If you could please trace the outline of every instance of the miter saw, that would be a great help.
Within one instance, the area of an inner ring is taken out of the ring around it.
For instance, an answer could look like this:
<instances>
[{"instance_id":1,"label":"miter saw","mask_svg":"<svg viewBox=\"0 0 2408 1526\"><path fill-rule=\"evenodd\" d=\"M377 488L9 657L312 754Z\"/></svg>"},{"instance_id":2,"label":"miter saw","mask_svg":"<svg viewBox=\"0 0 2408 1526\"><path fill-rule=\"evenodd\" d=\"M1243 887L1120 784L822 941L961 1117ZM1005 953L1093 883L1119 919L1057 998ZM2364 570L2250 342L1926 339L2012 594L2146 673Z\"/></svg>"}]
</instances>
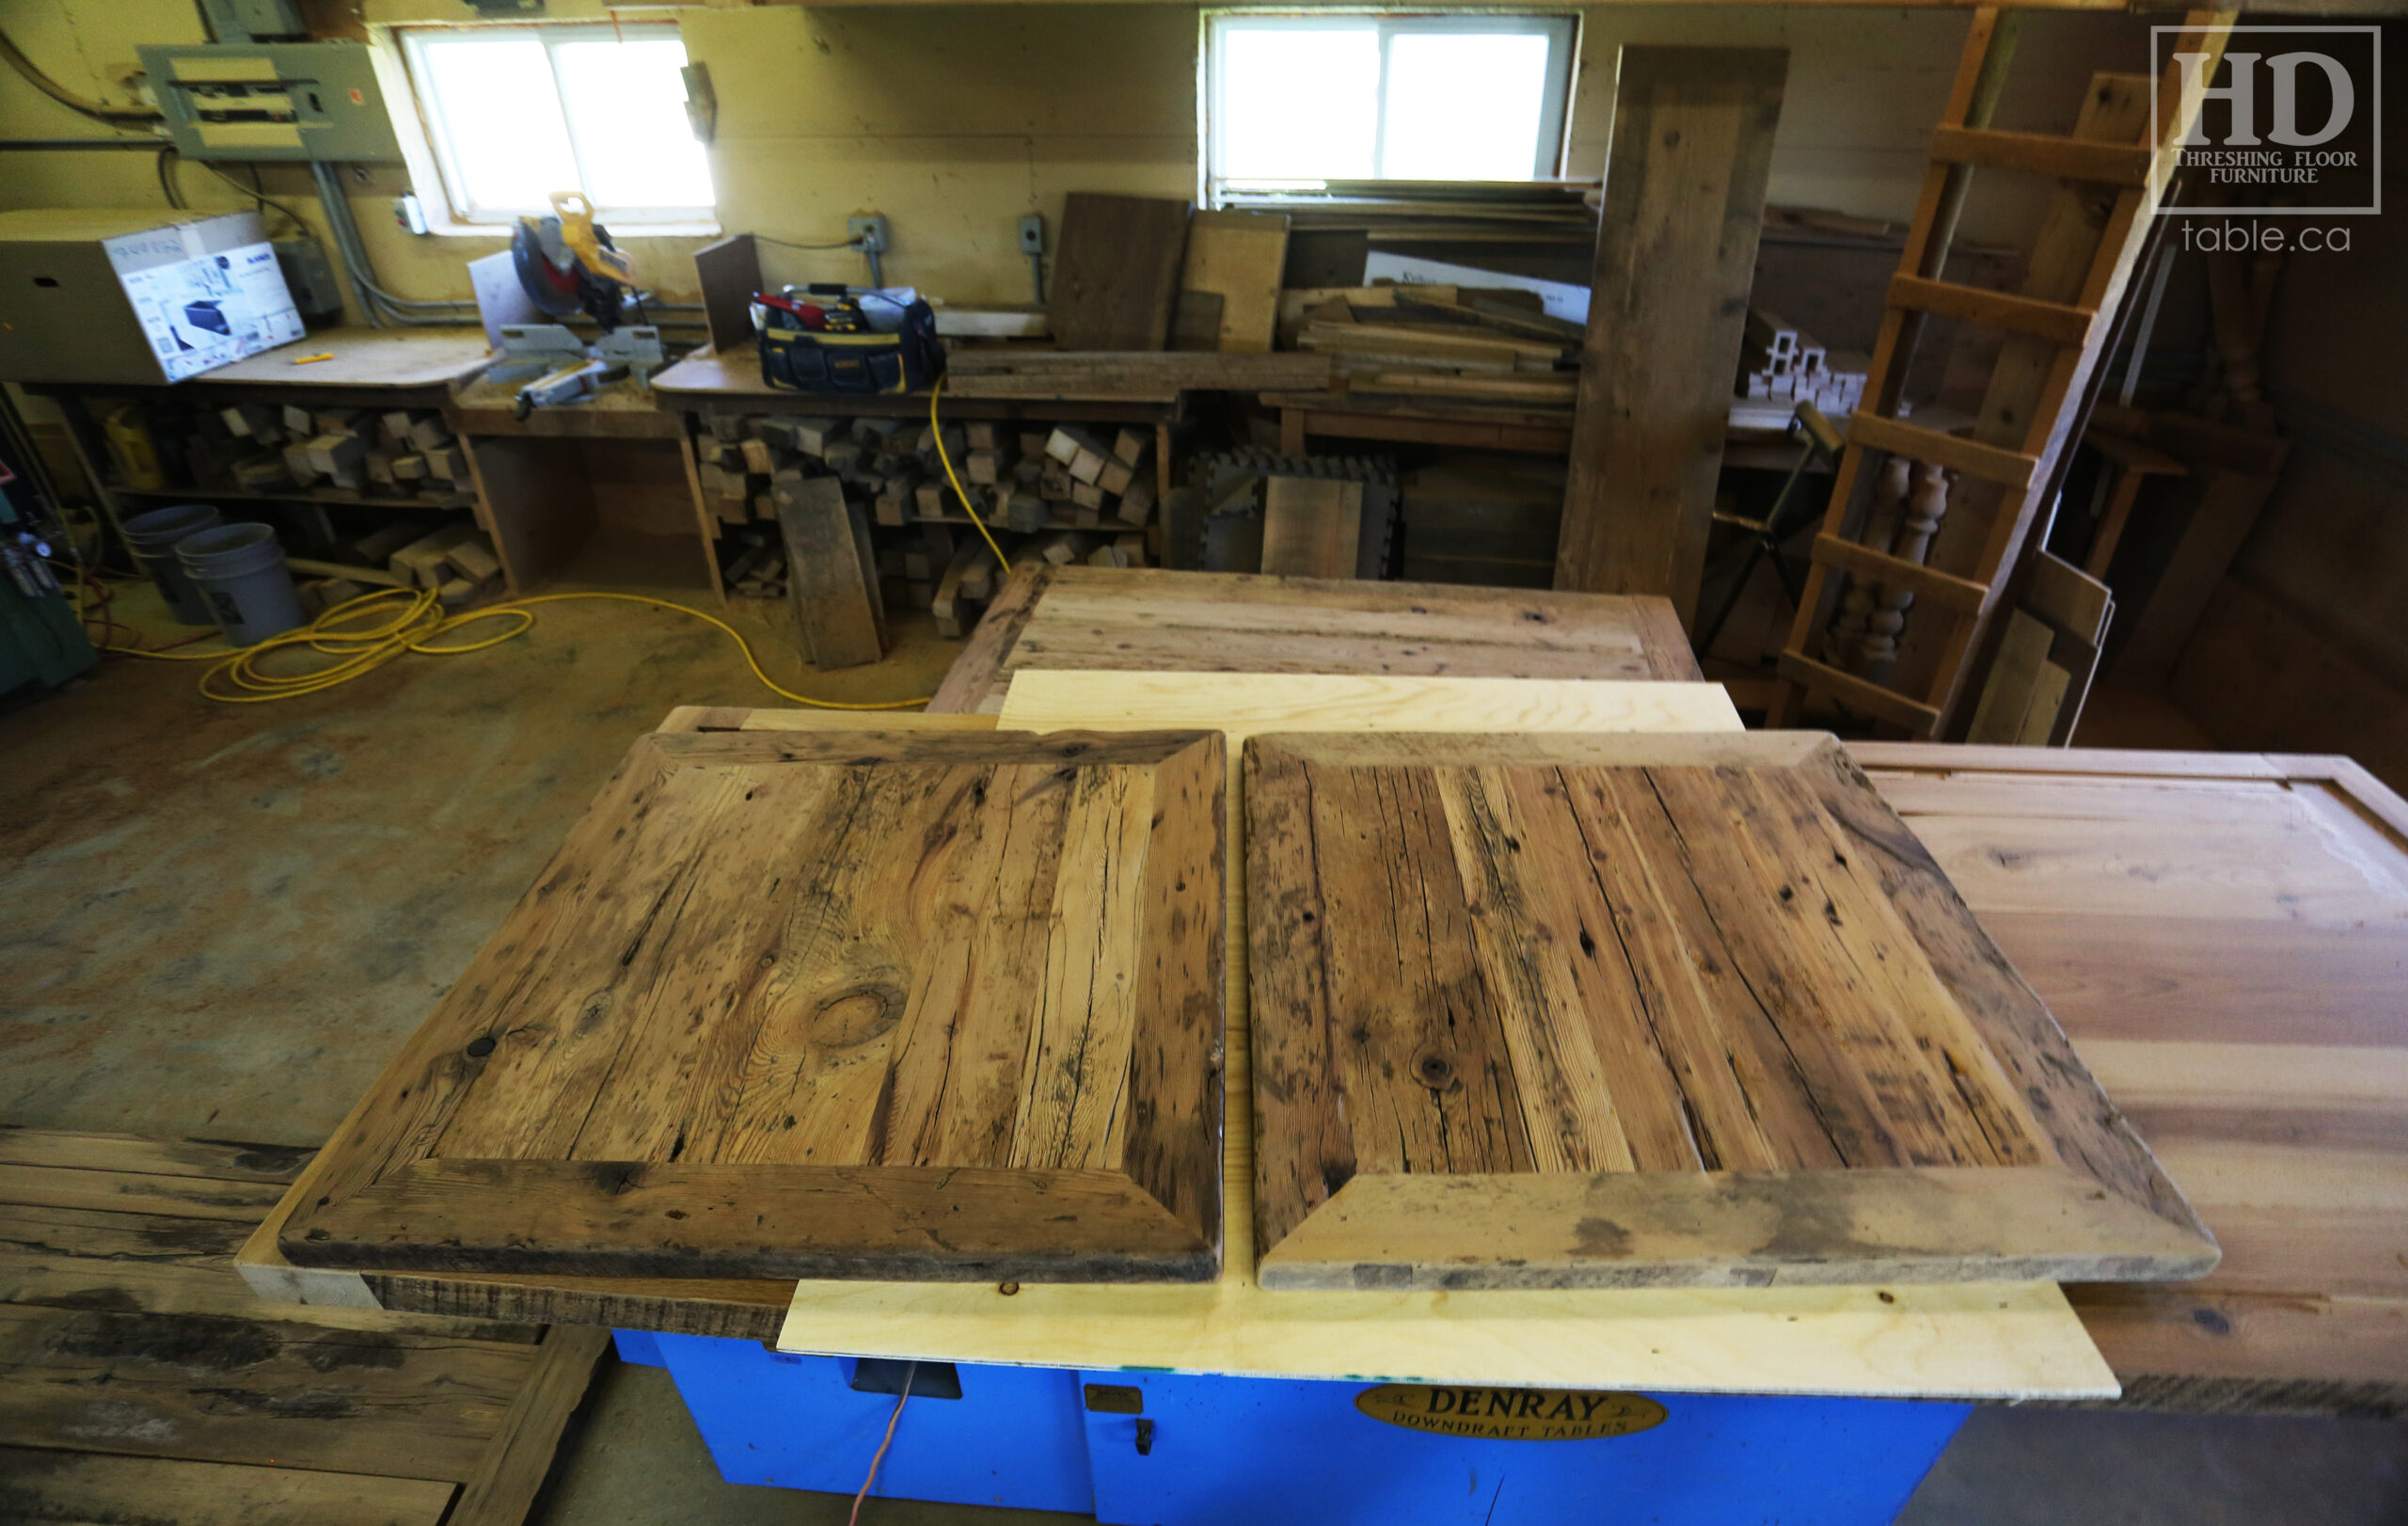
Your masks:
<instances>
[{"instance_id":1,"label":"miter saw","mask_svg":"<svg viewBox=\"0 0 2408 1526\"><path fill-rule=\"evenodd\" d=\"M514 232L512 247L515 269L527 296L542 311L553 317L591 316L606 335L617 327L631 306L640 309L641 301L631 261L616 247L607 230L595 225L592 205L580 194L555 192L549 198L554 212L549 216L520 216Z\"/></svg>"},{"instance_id":2,"label":"miter saw","mask_svg":"<svg viewBox=\"0 0 2408 1526\"><path fill-rule=\"evenodd\" d=\"M588 347L560 325L506 326L501 329L503 360L488 375L499 382L531 376L516 393L514 411L523 418L535 407L577 401L623 374L632 374L639 388L664 359L657 329L646 324L621 328L629 312L642 319L642 300L629 258L616 248L607 230L594 223L592 204L578 193L552 193L550 216L521 216L514 232L512 249L515 271L529 300L543 313L557 318L590 316L602 331L595 346Z\"/></svg>"}]
</instances>

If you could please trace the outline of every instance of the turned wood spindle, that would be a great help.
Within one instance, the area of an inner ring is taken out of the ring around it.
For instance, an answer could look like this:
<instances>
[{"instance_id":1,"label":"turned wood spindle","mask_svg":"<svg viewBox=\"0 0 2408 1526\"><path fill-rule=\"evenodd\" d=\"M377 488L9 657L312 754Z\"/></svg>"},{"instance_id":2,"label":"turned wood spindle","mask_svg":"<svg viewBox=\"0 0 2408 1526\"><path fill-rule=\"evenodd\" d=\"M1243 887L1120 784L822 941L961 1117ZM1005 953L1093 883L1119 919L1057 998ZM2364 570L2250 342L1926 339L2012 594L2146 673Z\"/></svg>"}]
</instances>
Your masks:
<instances>
[{"instance_id":1,"label":"turned wood spindle","mask_svg":"<svg viewBox=\"0 0 2408 1526\"><path fill-rule=\"evenodd\" d=\"M1828 630L1829 661L1842 669L1855 670L1879 593L1877 584L1861 575L1851 575L1838 612ZM1901 519L1909 485L1909 462L1901 456L1886 457L1877 476L1861 544L1873 550L1888 553Z\"/></svg>"},{"instance_id":2,"label":"turned wood spindle","mask_svg":"<svg viewBox=\"0 0 2408 1526\"><path fill-rule=\"evenodd\" d=\"M1929 547L1947 508L1947 485L1942 469L1931 463L1915 462L1896 548L1892 554L1918 564L1925 563ZM1887 684L1896 664L1900 640L1914 596L1906 588L1888 586L1881 588L1878 601L1862 643L1860 674L1873 682Z\"/></svg>"}]
</instances>

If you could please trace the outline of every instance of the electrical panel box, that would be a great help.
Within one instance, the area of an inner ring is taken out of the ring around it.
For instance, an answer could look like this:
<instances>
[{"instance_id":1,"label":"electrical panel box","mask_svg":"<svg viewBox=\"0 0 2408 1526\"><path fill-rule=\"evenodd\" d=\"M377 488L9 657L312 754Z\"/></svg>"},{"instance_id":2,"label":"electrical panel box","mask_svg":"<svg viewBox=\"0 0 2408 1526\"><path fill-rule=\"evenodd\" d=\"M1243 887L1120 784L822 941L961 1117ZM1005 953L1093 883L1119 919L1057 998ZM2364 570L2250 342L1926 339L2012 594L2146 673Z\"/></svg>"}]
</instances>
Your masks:
<instances>
[{"instance_id":1,"label":"electrical panel box","mask_svg":"<svg viewBox=\"0 0 2408 1526\"><path fill-rule=\"evenodd\" d=\"M177 382L302 337L305 330L258 214L247 212L177 219L172 213L78 209L0 212L0 381L157 384Z\"/></svg>"},{"instance_id":2,"label":"electrical panel box","mask_svg":"<svg viewBox=\"0 0 2408 1526\"><path fill-rule=\"evenodd\" d=\"M367 45L351 42L246 42L140 46L138 51L172 144L183 157L204 161L392 161L403 157Z\"/></svg>"},{"instance_id":3,"label":"electrical panel box","mask_svg":"<svg viewBox=\"0 0 2408 1526\"><path fill-rule=\"evenodd\" d=\"M272 245L293 301L306 321L338 319L343 314L343 294L333 263L320 241L312 236L294 236L276 239Z\"/></svg>"}]
</instances>

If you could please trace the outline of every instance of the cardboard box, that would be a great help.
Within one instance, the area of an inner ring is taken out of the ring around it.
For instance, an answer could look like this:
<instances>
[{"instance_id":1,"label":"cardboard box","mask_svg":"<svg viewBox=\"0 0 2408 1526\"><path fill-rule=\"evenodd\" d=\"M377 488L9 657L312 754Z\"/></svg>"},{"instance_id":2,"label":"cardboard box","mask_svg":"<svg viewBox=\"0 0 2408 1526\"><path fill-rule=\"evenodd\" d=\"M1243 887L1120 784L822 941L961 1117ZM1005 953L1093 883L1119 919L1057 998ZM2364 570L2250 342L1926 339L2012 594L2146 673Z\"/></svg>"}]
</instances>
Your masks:
<instances>
[{"instance_id":1,"label":"cardboard box","mask_svg":"<svg viewBox=\"0 0 2408 1526\"><path fill-rule=\"evenodd\" d=\"M255 211L203 217L155 211L23 210L0 214L0 381L153 385L177 382L305 336L304 326Z\"/></svg>"}]
</instances>

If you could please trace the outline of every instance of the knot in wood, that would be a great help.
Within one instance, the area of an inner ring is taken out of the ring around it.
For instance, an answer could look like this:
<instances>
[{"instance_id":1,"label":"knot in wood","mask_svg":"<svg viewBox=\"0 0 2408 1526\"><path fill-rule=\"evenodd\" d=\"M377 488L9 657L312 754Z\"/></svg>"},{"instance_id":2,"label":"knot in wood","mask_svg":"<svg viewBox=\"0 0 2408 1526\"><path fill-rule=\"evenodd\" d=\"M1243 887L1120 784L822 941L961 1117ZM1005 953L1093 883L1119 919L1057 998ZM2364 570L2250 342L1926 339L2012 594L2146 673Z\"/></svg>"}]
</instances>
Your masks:
<instances>
[{"instance_id":1,"label":"knot in wood","mask_svg":"<svg viewBox=\"0 0 2408 1526\"><path fill-rule=\"evenodd\" d=\"M1416 1055L1413 1063L1413 1073L1418 1082L1434 1092L1452 1089L1457 1080L1457 1068L1452 1058L1440 1050L1426 1049Z\"/></svg>"}]
</instances>

